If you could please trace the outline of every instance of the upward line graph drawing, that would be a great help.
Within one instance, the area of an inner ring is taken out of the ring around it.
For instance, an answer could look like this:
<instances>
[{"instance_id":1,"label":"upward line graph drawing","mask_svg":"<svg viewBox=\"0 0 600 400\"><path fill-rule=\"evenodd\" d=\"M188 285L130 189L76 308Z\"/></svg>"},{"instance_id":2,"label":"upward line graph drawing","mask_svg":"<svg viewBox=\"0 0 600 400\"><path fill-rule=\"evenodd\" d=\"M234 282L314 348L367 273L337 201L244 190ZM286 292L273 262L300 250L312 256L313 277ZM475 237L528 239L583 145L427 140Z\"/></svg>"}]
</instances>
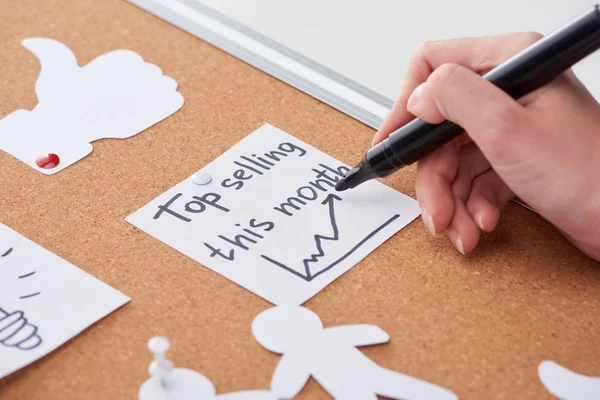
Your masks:
<instances>
[{"instance_id":1,"label":"upward line graph drawing","mask_svg":"<svg viewBox=\"0 0 600 400\"><path fill-rule=\"evenodd\" d=\"M317 263L319 258L326 256L323 247L323 241L338 241L340 238L340 234L336 219L335 206L336 201L342 201L342 198L334 194L330 194L320 203L327 206L331 232L330 234L314 234L314 239L317 252L310 255L309 258L304 258L302 261L304 268L304 274L295 270L287 265L267 255L261 255L262 258L302 279L308 283L320 275L331 269L347 258L365 243L383 229L395 220L400 217L400 214L396 214L379 226L360 241L351 249L336 260L322 269L315 273L310 272L310 263Z\"/></svg>"},{"instance_id":2,"label":"upward line graph drawing","mask_svg":"<svg viewBox=\"0 0 600 400\"><path fill-rule=\"evenodd\" d=\"M323 257L325 254L323 250L323 241L339 241L339 230L337 224L335 213L334 204L334 200L342 201L342 199L338 196L334 194L329 194L321 204L328 204L328 212L330 220L333 233L332 236L324 236L320 234L314 235L315 242L318 253L316 254L311 254L310 258L303 260L304 265L307 276L310 276L309 263L313 263L317 262L319 257Z\"/></svg>"}]
</instances>

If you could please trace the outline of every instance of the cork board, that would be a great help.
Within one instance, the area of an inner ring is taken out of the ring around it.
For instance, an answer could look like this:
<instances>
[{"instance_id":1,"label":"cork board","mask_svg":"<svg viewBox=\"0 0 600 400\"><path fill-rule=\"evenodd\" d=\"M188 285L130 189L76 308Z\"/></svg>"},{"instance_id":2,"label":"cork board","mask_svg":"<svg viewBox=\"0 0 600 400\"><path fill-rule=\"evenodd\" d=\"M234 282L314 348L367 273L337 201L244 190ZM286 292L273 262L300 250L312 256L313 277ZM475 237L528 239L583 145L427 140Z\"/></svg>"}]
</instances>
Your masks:
<instances>
[{"instance_id":1,"label":"cork board","mask_svg":"<svg viewBox=\"0 0 600 400\"><path fill-rule=\"evenodd\" d=\"M31 109L36 103L34 87L39 71L38 61L19 44L24 37L41 36L61 40L74 51L82 65L102 53L121 48L132 49L176 79L187 102L178 113L132 139L98 141L92 155L54 176L44 176L4 153L0 153L0 221L131 297L133 301L44 358L0 382L0 399L135 399L140 384L146 379L150 356L145 346L151 335L166 335L174 343L169 354L176 365L200 371L215 383L219 393L248 389L266 389L278 358L257 345L250 331L252 318L271 305L128 224L124 218L216 157L264 123L270 123L351 165L358 160L369 145L373 130L124 1L60 0L49 2L23 0L1 4L2 32L0 39L0 117L18 108ZM585 374L600 376L599 264L584 257L545 221L525 208L513 204L506 206L497 231L484 236L479 250L467 257L458 256L444 237L430 238L420 221L416 220L305 305L319 314L326 326L356 323L376 324L392 335L390 344L364 349L366 354L381 365L449 388L463 399L551 399L537 379L537 364L549 358ZM383 181L413 197L414 168L410 168ZM328 395L312 380L298 398L327 399Z\"/></svg>"}]
</instances>

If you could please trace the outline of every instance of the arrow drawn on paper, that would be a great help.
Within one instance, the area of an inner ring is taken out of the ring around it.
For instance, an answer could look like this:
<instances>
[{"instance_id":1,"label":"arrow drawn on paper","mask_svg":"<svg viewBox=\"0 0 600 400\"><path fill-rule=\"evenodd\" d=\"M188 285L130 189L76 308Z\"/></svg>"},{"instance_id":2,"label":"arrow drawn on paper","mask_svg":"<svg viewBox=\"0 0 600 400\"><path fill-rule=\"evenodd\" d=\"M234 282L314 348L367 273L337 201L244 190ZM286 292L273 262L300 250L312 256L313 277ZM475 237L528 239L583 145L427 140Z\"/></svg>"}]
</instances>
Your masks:
<instances>
[{"instance_id":1,"label":"arrow drawn on paper","mask_svg":"<svg viewBox=\"0 0 600 400\"><path fill-rule=\"evenodd\" d=\"M338 241L340 236L335 211L335 200L342 201L340 197L334 194L329 194L320 204L328 206L329 219L332 232L329 237L321 234L315 234L314 237L317 253L311 254L309 258L303 259L304 271L304 275L285 264L265 255L261 255L262 258L283 269L308 282L332 268L341 262L357 250L362 245L395 220L400 217L400 214L396 214L374 230L350 250L341 257L326 267L314 274L311 274L309 264L318 262L318 258L324 257L325 253L323 246L323 241Z\"/></svg>"}]
</instances>

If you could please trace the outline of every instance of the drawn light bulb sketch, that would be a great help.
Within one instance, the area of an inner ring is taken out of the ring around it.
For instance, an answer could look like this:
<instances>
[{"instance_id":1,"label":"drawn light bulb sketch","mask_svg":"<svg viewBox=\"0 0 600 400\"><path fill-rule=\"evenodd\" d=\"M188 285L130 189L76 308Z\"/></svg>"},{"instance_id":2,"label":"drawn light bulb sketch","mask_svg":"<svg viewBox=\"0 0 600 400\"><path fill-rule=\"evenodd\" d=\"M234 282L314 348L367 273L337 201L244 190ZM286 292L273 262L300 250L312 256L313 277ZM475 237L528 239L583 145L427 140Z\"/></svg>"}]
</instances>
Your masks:
<instances>
[{"instance_id":1,"label":"drawn light bulb sketch","mask_svg":"<svg viewBox=\"0 0 600 400\"><path fill-rule=\"evenodd\" d=\"M36 348L42 343L42 338L37 334L38 327L28 322L24 312L20 310L12 312L7 311L0 307L0 344L9 347L14 347L23 350L30 350ZM0 259L9 259L9 255L14 254L14 247L9 247L8 249L0 253ZM19 296L19 299L27 299L33 297L38 296L41 292L33 292ZM31 271L17 277L18 280L26 279L35 275L37 271Z\"/></svg>"},{"instance_id":2,"label":"drawn light bulb sketch","mask_svg":"<svg viewBox=\"0 0 600 400\"><path fill-rule=\"evenodd\" d=\"M42 342L42 338L37 334L38 330L37 326L30 324L22 311L9 312L0 307L0 343L5 346L10 347L15 347L21 350L31 350L39 346Z\"/></svg>"},{"instance_id":3,"label":"drawn light bulb sketch","mask_svg":"<svg viewBox=\"0 0 600 400\"><path fill-rule=\"evenodd\" d=\"M25 294L19 296L19 299L25 299L38 296L42 292L36 291L38 292L33 292ZM17 279L21 280L24 279L34 276L37 272L34 270L18 276ZM0 255L0 259L5 258L12 254L13 254L14 247L10 247Z\"/></svg>"},{"instance_id":4,"label":"drawn light bulb sketch","mask_svg":"<svg viewBox=\"0 0 600 400\"><path fill-rule=\"evenodd\" d=\"M293 262L277 260L270 256L263 254L261 257L271 263L291 273L305 281L309 282L338 265L383 229L400 217L397 213L381 224L367 235L354 246L335 260L327 262L323 261L327 254L326 247L328 243L340 241L341 234L338 224L338 218L336 212L336 204L342 201L342 198L334 194L329 194L321 203L327 209L327 217L323 219L329 222L329 227L323 228L321 232L313 235L314 243L314 248L313 252L301 261L303 266L303 271L301 272L291 267Z\"/></svg>"}]
</instances>

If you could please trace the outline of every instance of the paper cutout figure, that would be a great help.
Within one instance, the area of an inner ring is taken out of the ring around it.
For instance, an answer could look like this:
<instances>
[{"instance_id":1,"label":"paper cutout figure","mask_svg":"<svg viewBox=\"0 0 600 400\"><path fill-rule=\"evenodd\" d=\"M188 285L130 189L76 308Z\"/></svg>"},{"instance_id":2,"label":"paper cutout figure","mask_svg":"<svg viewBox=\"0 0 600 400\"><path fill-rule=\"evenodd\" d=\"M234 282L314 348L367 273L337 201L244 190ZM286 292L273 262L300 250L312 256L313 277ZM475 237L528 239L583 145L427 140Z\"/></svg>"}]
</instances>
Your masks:
<instances>
[{"instance_id":1,"label":"paper cutout figure","mask_svg":"<svg viewBox=\"0 0 600 400\"><path fill-rule=\"evenodd\" d=\"M257 341L268 350L283 355L274 372L271 384L271 391L280 398L289 399L298 395L311 375L334 399L377 400L377 395L404 400L454 400L459 398L448 390L430 383L383 368L366 357L356 346L364 346L387 343L390 336L378 327L371 325L347 325L324 329L320 318L310 310L299 306L279 306L264 311L255 318L252 324L252 331Z\"/></svg>"},{"instance_id":2,"label":"paper cutout figure","mask_svg":"<svg viewBox=\"0 0 600 400\"><path fill-rule=\"evenodd\" d=\"M10 313L1 308L0 309L0 344L9 347L13 347L22 350L31 350L37 347L42 343L42 339L37 333L38 329L36 325L29 324L22 311L18 311Z\"/></svg>"},{"instance_id":3,"label":"paper cutout figure","mask_svg":"<svg viewBox=\"0 0 600 400\"><path fill-rule=\"evenodd\" d=\"M79 67L75 55L67 46L55 40L44 38L30 38L22 41L22 45L35 55L41 63L41 71L34 87L39 101L33 110L16 110L0 121L0 149L45 174L54 174L85 157L93 151L92 142L104 138L128 138L146 129L171 115L183 106L184 98L177 90L177 84L171 77L163 76L160 67L145 62L137 53L127 50L117 50L99 56L83 67ZM39 167L35 161L50 154L59 156L58 165L48 168Z\"/></svg>"},{"instance_id":4,"label":"paper cutout figure","mask_svg":"<svg viewBox=\"0 0 600 400\"><path fill-rule=\"evenodd\" d=\"M548 391L553 395L562 400L595 400L600 399L600 377L592 377L579 374L559 365L552 361L543 361L538 367L538 373L541 381Z\"/></svg>"},{"instance_id":5,"label":"paper cutout figure","mask_svg":"<svg viewBox=\"0 0 600 400\"><path fill-rule=\"evenodd\" d=\"M139 392L139 400L264 400L277 400L275 396L267 391L251 390L220 395L216 395L216 389L210 380L203 375L193 370L182 368L175 368L172 362L166 358L165 352L171 347L168 339L161 337L153 337L148 344L148 348L154 355L154 360L150 365L149 370L150 378L141 385Z\"/></svg>"}]
</instances>

